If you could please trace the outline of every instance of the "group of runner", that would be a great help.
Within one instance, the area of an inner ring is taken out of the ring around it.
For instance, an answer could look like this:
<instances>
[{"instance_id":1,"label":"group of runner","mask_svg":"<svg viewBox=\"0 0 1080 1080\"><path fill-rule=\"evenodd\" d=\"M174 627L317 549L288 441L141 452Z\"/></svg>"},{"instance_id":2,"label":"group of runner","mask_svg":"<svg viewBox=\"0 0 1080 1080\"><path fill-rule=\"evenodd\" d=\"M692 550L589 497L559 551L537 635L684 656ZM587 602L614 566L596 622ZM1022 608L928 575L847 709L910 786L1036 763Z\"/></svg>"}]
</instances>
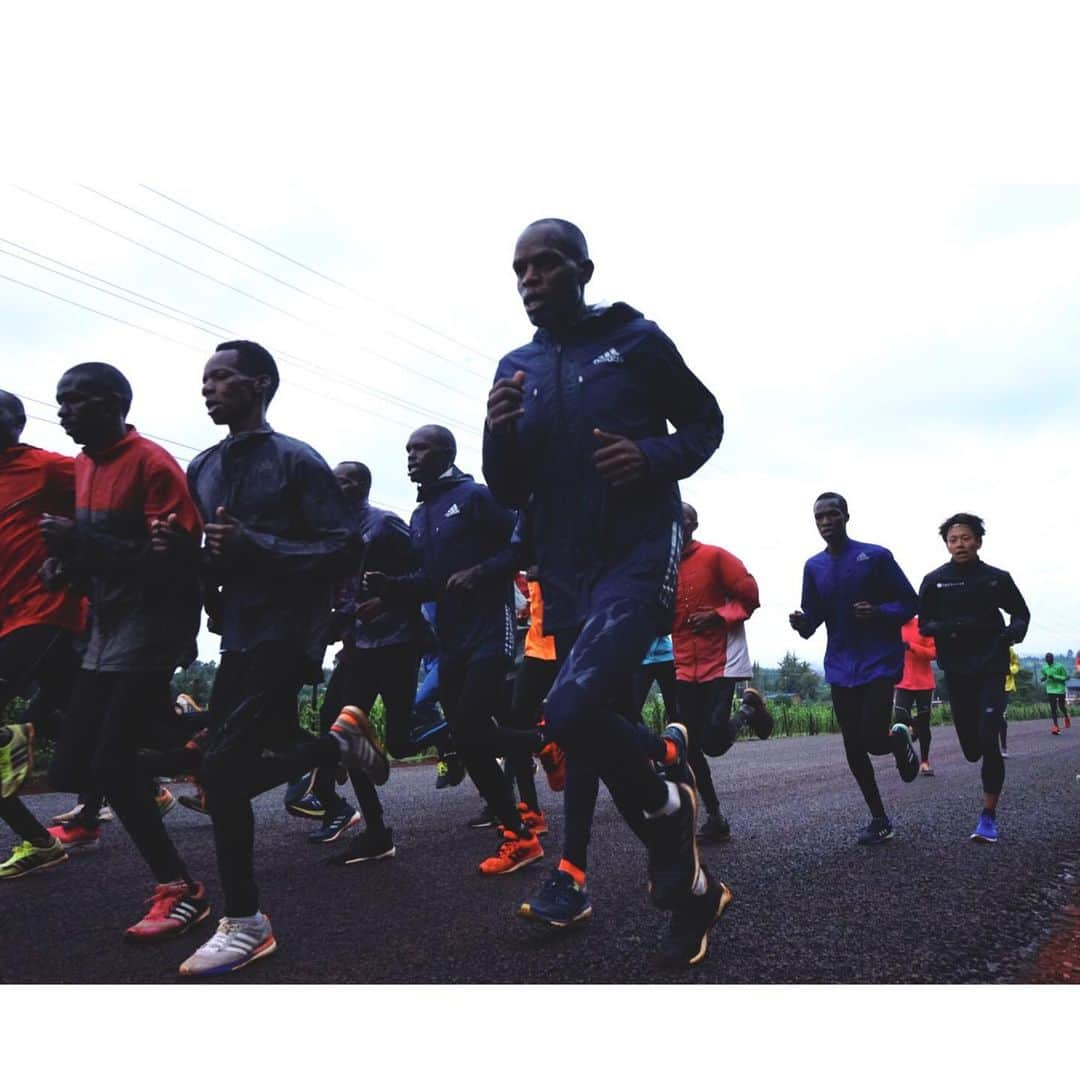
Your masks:
<instances>
[{"instance_id":1,"label":"group of runner","mask_svg":"<svg viewBox=\"0 0 1080 1080\"><path fill-rule=\"evenodd\" d=\"M671 915L658 960L671 967L697 964L732 893L703 862L699 844L730 837L707 759L727 752L744 726L766 739L773 722L752 678L744 625L759 605L758 584L738 557L697 540L698 513L680 498L678 483L708 462L724 434L720 407L659 328L626 303L590 307L583 296L594 271L583 234L571 222L543 218L518 237L512 268L535 337L500 361L486 406L482 485L457 467L455 435L437 424L416 429L405 448L418 505L408 524L370 503L371 472L358 460L329 467L311 446L272 430L266 416L280 381L273 357L253 341L223 341L203 367L202 395L209 418L229 432L181 472L173 457L126 422L133 389L118 369L84 362L63 373L56 390L61 425L82 451L75 460L20 443L26 415L17 397L0 392L0 704L34 691L20 723L0 728L0 816L20 838L0 877L16 877L63 862L67 850L95 841L101 800L107 800L158 883L146 914L125 932L136 941L184 934L211 914L206 885L185 864L164 826L156 776L194 775L201 791L185 803L211 816L224 911L215 933L180 966L182 976L221 975L274 952L277 939L258 902L251 799L285 783L289 810L321 819L310 839L328 844L365 822L335 861L345 866L393 856L397 850L381 797L391 758L438 750L440 787L469 775L499 832L496 852L478 865L482 875L509 874L542 858L547 825L533 776L538 758L566 810L561 859L520 915L559 928L588 918L587 855L600 781L645 851L652 904ZM1029 613L1010 576L981 562L982 520L957 513L940 526L951 560L925 578L918 597L887 549L850 539L845 498L826 492L813 505L826 550L808 560L793 628L806 638L827 625L826 671L849 765L873 818L857 840L872 845L894 836L869 756L892 753L904 781L921 772L908 721L918 727L924 772L930 772L927 688L904 683L905 658L938 655L965 757L982 763L984 806L974 837L996 841L1005 684L1011 645L1023 639ZM57 738L48 783L79 795L84 814L46 829L15 795L28 770L35 734ZM175 670L193 661L202 609L223 653L205 714L173 706L168 686ZM342 642L321 707L319 736L300 729L297 704L302 686L319 683L327 645ZM512 690L506 682L514 651L513 575L527 567L530 628ZM642 721L641 708L654 681L663 691L668 723L658 735ZM385 747L368 718L382 698ZM336 791L347 775L357 808ZM430 704L435 676L441 714ZM428 678L416 694L422 657Z\"/></svg>"}]
</instances>

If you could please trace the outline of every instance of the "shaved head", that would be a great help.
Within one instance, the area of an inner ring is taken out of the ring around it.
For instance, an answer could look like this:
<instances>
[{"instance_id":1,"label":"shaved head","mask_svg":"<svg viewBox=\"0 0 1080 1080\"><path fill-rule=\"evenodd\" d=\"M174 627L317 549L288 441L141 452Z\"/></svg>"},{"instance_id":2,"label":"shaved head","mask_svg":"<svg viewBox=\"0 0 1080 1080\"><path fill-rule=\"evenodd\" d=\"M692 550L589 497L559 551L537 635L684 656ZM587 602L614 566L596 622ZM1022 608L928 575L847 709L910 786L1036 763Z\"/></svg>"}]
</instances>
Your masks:
<instances>
[{"instance_id":1,"label":"shaved head","mask_svg":"<svg viewBox=\"0 0 1080 1080\"><path fill-rule=\"evenodd\" d=\"M533 230L543 230L549 234L549 240L557 249L580 263L589 259L586 239L581 229L570 221L558 218L543 218L535 221L526 227L522 235Z\"/></svg>"}]
</instances>

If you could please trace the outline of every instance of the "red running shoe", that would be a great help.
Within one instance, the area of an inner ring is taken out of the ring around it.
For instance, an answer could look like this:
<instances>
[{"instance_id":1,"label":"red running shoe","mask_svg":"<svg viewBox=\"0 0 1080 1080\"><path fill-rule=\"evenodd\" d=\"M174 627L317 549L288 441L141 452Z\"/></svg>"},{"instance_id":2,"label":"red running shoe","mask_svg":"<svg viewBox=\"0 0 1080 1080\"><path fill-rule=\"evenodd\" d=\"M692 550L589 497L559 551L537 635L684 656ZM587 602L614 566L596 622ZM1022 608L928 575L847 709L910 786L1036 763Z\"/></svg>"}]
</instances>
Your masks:
<instances>
[{"instance_id":1,"label":"red running shoe","mask_svg":"<svg viewBox=\"0 0 1080 1080\"><path fill-rule=\"evenodd\" d=\"M205 888L201 882L193 886L181 881L158 885L149 901L148 913L138 922L125 931L125 939L132 941L144 941L181 935L211 914Z\"/></svg>"},{"instance_id":2,"label":"red running shoe","mask_svg":"<svg viewBox=\"0 0 1080 1080\"><path fill-rule=\"evenodd\" d=\"M483 861L477 866L480 873L486 875L502 875L514 872L542 858L544 853L539 841L535 836L521 837L506 829L502 829L500 843L497 854Z\"/></svg>"},{"instance_id":3,"label":"red running shoe","mask_svg":"<svg viewBox=\"0 0 1080 1080\"><path fill-rule=\"evenodd\" d=\"M549 830L544 811L533 811L523 802L517 805L523 826L528 829L536 836L546 835Z\"/></svg>"},{"instance_id":4,"label":"red running shoe","mask_svg":"<svg viewBox=\"0 0 1080 1080\"><path fill-rule=\"evenodd\" d=\"M561 747L550 741L539 752L538 757L545 771L550 789L556 792L562 791L565 787L566 773L566 763L565 754Z\"/></svg>"},{"instance_id":5,"label":"red running shoe","mask_svg":"<svg viewBox=\"0 0 1080 1080\"><path fill-rule=\"evenodd\" d=\"M61 842L65 851L70 852L81 850L94 850L100 845L100 827L87 828L72 820L49 828L46 831L53 837Z\"/></svg>"},{"instance_id":6,"label":"red running shoe","mask_svg":"<svg viewBox=\"0 0 1080 1080\"><path fill-rule=\"evenodd\" d=\"M1061 733L1058 725L1055 724L1051 726L1050 733L1053 735L1058 735Z\"/></svg>"}]
</instances>

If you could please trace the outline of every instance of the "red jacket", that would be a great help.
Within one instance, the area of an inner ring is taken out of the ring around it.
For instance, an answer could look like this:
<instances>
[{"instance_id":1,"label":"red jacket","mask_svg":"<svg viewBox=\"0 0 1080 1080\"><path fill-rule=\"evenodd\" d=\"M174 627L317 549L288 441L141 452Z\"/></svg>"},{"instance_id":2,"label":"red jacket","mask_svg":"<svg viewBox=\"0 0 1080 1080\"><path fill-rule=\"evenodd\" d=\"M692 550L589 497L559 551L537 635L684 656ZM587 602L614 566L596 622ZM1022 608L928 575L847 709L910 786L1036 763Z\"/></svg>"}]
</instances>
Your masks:
<instances>
[{"instance_id":1,"label":"red jacket","mask_svg":"<svg viewBox=\"0 0 1080 1080\"><path fill-rule=\"evenodd\" d=\"M65 589L48 591L36 574L48 555L38 528L40 516L50 514L69 518L74 516L74 459L27 445L19 444L0 453L0 535L2 542L0 561L0 637L30 625L48 625L79 632L85 623L85 600Z\"/></svg>"},{"instance_id":2,"label":"red jacket","mask_svg":"<svg viewBox=\"0 0 1080 1080\"><path fill-rule=\"evenodd\" d=\"M691 541L683 550L679 573L672 635L673 639L677 679L686 682L705 682L720 678L749 678L753 672L747 648L744 623L760 605L757 583L740 560L724 549ZM701 609L712 609L724 618L724 623L701 632L692 632L687 623L690 614Z\"/></svg>"},{"instance_id":3,"label":"red jacket","mask_svg":"<svg viewBox=\"0 0 1080 1080\"><path fill-rule=\"evenodd\" d=\"M901 628L901 635L906 647L904 655L904 666L902 678L896 687L907 690L934 690L935 681L930 662L936 658L936 645L934 639L922 636L919 631L917 618L912 618Z\"/></svg>"}]
</instances>

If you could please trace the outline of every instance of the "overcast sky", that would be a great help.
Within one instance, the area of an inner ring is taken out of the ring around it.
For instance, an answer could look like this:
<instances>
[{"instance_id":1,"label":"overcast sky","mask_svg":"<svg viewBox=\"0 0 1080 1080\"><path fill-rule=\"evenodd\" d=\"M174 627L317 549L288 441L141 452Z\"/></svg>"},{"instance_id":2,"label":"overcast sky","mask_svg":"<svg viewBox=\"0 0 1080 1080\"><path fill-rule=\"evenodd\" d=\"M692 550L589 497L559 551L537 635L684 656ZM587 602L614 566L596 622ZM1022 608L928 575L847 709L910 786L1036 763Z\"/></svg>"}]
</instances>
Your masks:
<instances>
[{"instance_id":1,"label":"overcast sky","mask_svg":"<svg viewBox=\"0 0 1080 1080\"><path fill-rule=\"evenodd\" d=\"M217 341L236 335L259 340L277 355L284 381L269 415L275 428L311 442L330 463L359 457L374 470L373 500L407 514L415 499L403 466L409 430L434 419L457 432L461 467L478 474L484 397L498 357L531 335L509 270L516 233L536 216L568 216L585 230L597 268L588 300L627 300L661 325L719 400L727 424L723 446L682 490L700 511L700 539L735 551L759 580L763 605L747 628L753 657L771 666L789 649L820 664L824 633L804 644L788 627L805 559L821 547L810 512L814 495L829 488L848 496L853 537L890 546L913 585L946 557L935 527L951 512L968 509L987 519L986 560L1011 571L1034 612L1025 652L1078 648L1080 501L1072 477L1078 409L1080 187L985 182L1032 174L982 163L978 147L1011 129L1018 154L1028 140L1064 138L1043 108L1017 115L1015 85L995 76L1029 32L1042 50L1024 85L1049 96L1063 45L1043 27L982 26L975 75L959 84L948 49L928 46L912 79L917 26L843 25L867 44L853 53L828 18L731 16L707 27L677 5L663 26L578 12L570 34L551 4L543 25L503 8L427 9L417 33L414 8L339 32L324 20L252 28L242 55L207 79L179 63L188 31L178 27L172 80L150 107L137 90L157 59L133 49L122 72L104 65L95 80L109 176L71 181L72 163L28 173L0 191L0 385L24 397L29 443L71 451L51 404L58 375L76 361L107 360L126 372L136 392L130 420L186 459L221 436L200 407L200 368ZM81 152L92 140L69 93L64 124ZM46 90L30 119L49 132L62 103ZM312 268L307 270L164 198L169 197ZM88 286L134 290L150 311ZM89 60L72 50L64 59L81 69Z\"/></svg>"}]
</instances>

